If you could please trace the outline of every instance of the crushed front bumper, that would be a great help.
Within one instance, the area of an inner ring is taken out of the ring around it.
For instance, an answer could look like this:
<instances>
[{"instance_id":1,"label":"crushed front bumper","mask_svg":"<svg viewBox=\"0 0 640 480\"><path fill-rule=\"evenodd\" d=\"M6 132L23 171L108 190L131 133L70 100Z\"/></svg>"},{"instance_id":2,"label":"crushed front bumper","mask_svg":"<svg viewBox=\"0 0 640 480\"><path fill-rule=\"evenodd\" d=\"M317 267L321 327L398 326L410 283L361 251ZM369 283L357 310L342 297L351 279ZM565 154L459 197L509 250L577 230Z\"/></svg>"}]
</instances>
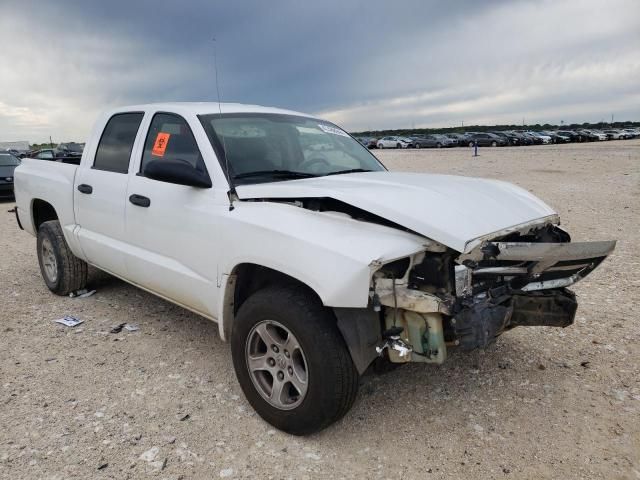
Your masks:
<instances>
[{"instance_id":1,"label":"crushed front bumper","mask_svg":"<svg viewBox=\"0 0 640 480\"><path fill-rule=\"evenodd\" d=\"M494 283L497 278L515 290L530 291L566 287L582 279L597 267L615 249L616 241L602 241L598 242L552 243L506 242L485 242L469 253L461 255L457 261L462 265L456 269L456 287L458 294L466 296L472 293L470 289L476 284Z\"/></svg>"},{"instance_id":2,"label":"crushed front bumper","mask_svg":"<svg viewBox=\"0 0 640 480\"><path fill-rule=\"evenodd\" d=\"M409 284L391 279L379 279L376 284L376 293L379 304L386 307L385 316L386 337L383 347L387 349L392 362L414 362L441 363L445 360L447 346L458 346L465 350L488 347L502 332L518 326L545 326L566 327L573 323L577 307L576 295L565 287L576 282L594 270L615 248L616 241L568 243L498 242L487 241L457 259L459 265L455 267L455 295L444 296L410 288Z\"/></svg>"},{"instance_id":3,"label":"crushed front bumper","mask_svg":"<svg viewBox=\"0 0 640 480\"><path fill-rule=\"evenodd\" d=\"M466 350L485 347L504 331L519 326L548 326L565 327L573 323L577 306L575 294L564 288L575 283L593 271L615 248L616 241L552 243L506 242L485 242L471 252L460 256L458 260L462 265L456 267L456 290L458 295L450 325L459 346Z\"/></svg>"}]
</instances>

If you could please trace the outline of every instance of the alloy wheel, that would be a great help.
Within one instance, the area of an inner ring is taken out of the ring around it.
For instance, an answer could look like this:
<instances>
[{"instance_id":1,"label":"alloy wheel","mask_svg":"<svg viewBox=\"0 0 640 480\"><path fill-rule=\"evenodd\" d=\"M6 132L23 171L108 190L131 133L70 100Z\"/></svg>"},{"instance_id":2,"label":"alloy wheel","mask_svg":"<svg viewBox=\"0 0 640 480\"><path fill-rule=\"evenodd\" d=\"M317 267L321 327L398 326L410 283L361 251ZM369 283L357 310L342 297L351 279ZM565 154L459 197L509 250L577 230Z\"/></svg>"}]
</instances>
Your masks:
<instances>
[{"instance_id":1,"label":"alloy wheel","mask_svg":"<svg viewBox=\"0 0 640 480\"><path fill-rule=\"evenodd\" d=\"M248 335L245 349L246 363L252 381L259 394L273 407L283 410L292 410L301 404L305 397L308 389L308 373L307 362L303 351L297 339L290 330L274 320L263 320L255 325Z\"/></svg>"}]
</instances>

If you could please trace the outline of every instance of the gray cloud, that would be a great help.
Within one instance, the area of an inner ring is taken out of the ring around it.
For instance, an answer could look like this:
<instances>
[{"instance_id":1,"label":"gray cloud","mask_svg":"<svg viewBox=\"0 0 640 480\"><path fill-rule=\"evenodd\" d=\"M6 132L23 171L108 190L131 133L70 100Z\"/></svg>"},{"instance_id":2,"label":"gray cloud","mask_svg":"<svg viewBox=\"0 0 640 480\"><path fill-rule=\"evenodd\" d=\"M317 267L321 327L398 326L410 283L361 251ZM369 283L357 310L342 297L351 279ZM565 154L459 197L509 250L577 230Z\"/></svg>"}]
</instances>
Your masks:
<instances>
[{"instance_id":1,"label":"gray cloud","mask_svg":"<svg viewBox=\"0 0 640 480\"><path fill-rule=\"evenodd\" d=\"M26 139L39 142L53 135L55 139L83 139L98 111L115 105L156 101L215 100L212 38L216 36L221 88L224 100L273 105L320 114L352 129L492 123L595 121L615 115L619 119L640 119L640 3L633 0L575 0L503 2L349 1L299 2L294 0L238 2L189 1L83 2L77 1L37 2L5 0L0 7L0 57L6 67L0 75L0 140Z\"/></svg>"}]
</instances>

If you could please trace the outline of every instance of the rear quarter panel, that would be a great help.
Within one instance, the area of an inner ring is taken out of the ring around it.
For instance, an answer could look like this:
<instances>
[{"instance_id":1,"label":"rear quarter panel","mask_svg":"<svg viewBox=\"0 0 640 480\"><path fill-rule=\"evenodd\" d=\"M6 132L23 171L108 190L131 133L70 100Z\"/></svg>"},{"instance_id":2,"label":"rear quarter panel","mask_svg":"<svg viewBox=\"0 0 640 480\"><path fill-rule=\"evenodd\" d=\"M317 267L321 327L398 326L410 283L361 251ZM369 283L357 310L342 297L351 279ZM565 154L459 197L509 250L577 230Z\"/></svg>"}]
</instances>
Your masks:
<instances>
[{"instance_id":1,"label":"rear quarter panel","mask_svg":"<svg viewBox=\"0 0 640 480\"><path fill-rule=\"evenodd\" d=\"M33 215L33 205L35 200L42 200L52 205L56 212L64 232L65 238L71 249L76 256L83 257L81 250L75 239L73 232L75 225L73 198L73 189L75 174L78 167L70 164L32 159L23 159L22 164L16 168L14 176L14 184L16 201L19 211L21 221L25 230L35 236L36 232Z\"/></svg>"}]
</instances>

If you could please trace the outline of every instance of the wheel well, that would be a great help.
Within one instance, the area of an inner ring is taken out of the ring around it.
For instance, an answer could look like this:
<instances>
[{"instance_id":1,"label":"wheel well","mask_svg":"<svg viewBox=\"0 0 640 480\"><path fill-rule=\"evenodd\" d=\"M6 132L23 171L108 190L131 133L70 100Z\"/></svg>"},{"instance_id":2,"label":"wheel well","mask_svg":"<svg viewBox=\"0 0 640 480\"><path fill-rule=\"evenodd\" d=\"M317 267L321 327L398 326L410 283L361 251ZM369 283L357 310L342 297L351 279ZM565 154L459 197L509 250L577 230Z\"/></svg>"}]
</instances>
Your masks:
<instances>
[{"instance_id":1,"label":"wheel well","mask_svg":"<svg viewBox=\"0 0 640 480\"><path fill-rule=\"evenodd\" d=\"M317 293L307 285L297 279L279 271L259 265L246 263L238 265L233 272L236 277L234 295L234 315L243 303L254 293L268 286L278 285L301 286L307 289L315 295L320 303L321 300Z\"/></svg>"},{"instance_id":2,"label":"wheel well","mask_svg":"<svg viewBox=\"0 0 640 480\"><path fill-rule=\"evenodd\" d=\"M47 221L53 220L57 220L58 216L53 206L47 202L43 200L39 199L34 199L32 206L32 215L34 227L37 232L40 226Z\"/></svg>"},{"instance_id":3,"label":"wheel well","mask_svg":"<svg viewBox=\"0 0 640 480\"><path fill-rule=\"evenodd\" d=\"M224 339L231 339L233 321L237 312L244 302L254 293L264 288L275 285L279 285L305 289L322 305L322 301L317 292L303 282L282 272L260 265L248 263L236 265L230 276L224 301L225 304L220 332ZM371 346L380 343L381 321L380 314L368 308L331 308L332 315L347 346L352 360L361 375L377 355L377 351Z\"/></svg>"},{"instance_id":4,"label":"wheel well","mask_svg":"<svg viewBox=\"0 0 640 480\"><path fill-rule=\"evenodd\" d=\"M234 268L230 277L227 289L232 291L226 291L224 302L223 325L225 339L230 337L233 320L238 310L247 299L257 291L269 286L278 285L285 285L305 288L314 295L322 305L322 301L318 294L309 286L297 279L279 271L261 265L249 263L244 263L238 265Z\"/></svg>"}]
</instances>

